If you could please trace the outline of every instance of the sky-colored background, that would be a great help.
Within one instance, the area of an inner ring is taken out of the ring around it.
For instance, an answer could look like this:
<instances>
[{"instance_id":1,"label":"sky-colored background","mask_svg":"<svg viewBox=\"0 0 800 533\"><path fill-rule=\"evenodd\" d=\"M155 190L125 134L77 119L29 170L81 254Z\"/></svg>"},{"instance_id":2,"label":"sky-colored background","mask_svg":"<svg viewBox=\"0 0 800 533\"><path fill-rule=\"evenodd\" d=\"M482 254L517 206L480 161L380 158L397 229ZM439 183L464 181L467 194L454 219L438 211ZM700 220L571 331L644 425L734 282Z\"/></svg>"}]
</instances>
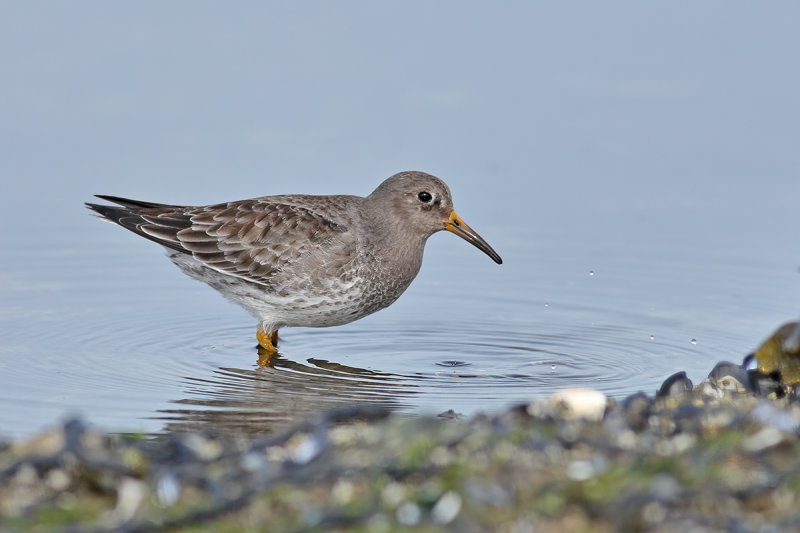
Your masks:
<instances>
[{"instance_id":1,"label":"sky-colored background","mask_svg":"<svg viewBox=\"0 0 800 533\"><path fill-rule=\"evenodd\" d=\"M78 203L95 190L196 204L277 192L368 192L380 179L402 168L426 169L451 179L462 202L488 201L507 209L539 210L558 202L561 212L574 213L586 202L602 202L612 210L633 202L643 211L660 208L662 197L681 197L678 207L697 209L741 195L727 184L759 192L759 180L773 188L774 205L756 203L767 195L755 194L752 211L791 207L780 200L797 191L800 143L797 97L800 81L797 59L800 7L790 2L613 3L547 4L543 3L393 2L293 3L271 2L68 3L4 2L0 36L2 152L0 171L7 196L29 200L11 203L14 214L37 195L42 209ZM746 219L748 213L730 212L730 220Z\"/></svg>"}]
</instances>

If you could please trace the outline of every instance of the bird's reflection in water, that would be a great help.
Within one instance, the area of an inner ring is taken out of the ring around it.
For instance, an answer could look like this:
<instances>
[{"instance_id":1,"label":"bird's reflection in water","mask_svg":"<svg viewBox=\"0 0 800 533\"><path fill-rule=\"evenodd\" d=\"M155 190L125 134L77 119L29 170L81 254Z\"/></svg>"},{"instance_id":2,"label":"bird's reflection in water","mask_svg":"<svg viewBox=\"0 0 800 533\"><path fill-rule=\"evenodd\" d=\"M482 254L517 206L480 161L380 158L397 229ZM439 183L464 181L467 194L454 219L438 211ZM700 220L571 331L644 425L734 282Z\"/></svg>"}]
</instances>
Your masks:
<instances>
[{"instance_id":1,"label":"bird's reflection in water","mask_svg":"<svg viewBox=\"0 0 800 533\"><path fill-rule=\"evenodd\" d=\"M418 393L417 387L406 377L349 366L325 360L310 358L306 364L291 360L278 354L271 357L267 365L250 369L218 368L209 379L187 377L187 398L174 401L182 407L158 411L158 417L166 421L163 431L192 431L262 433L283 427L297 420L339 407L368 404L392 409L406 407L404 399Z\"/></svg>"}]
</instances>

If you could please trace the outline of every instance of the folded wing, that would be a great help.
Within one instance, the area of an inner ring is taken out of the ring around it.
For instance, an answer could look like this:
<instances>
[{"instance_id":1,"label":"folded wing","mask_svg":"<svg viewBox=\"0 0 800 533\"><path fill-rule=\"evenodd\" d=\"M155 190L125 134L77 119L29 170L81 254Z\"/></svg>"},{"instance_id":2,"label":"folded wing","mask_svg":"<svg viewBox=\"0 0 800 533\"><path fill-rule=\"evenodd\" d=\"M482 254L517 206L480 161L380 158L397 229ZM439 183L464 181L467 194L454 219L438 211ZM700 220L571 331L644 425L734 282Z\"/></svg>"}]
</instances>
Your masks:
<instances>
[{"instance_id":1,"label":"folded wing","mask_svg":"<svg viewBox=\"0 0 800 533\"><path fill-rule=\"evenodd\" d=\"M108 196L98 196L103 199L120 204L116 206L93 204L86 205L101 216L172 250L191 255L208 268L256 283L269 286L271 277L288 265L301 260L312 251L336 245L349 229L324 214L306 206L300 207L288 197L270 197L199 207L158 204Z\"/></svg>"}]
</instances>

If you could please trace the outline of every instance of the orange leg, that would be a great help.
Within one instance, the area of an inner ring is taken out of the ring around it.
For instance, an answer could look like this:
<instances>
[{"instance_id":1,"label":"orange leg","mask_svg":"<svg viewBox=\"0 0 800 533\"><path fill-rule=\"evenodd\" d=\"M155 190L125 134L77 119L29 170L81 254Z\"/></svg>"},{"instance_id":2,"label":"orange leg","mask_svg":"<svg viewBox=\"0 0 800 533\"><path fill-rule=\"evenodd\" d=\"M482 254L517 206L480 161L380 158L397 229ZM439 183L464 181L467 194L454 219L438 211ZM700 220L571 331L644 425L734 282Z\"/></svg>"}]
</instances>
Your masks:
<instances>
[{"instance_id":1,"label":"orange leg","mask_svg":"<svg viewBox=\"0 0 800 533\"><path fill-rule=\"evenodd\" d=\"M263 330L259 327L257 331L257 337L259 345L258 349L259 355L258 364L262 366L269 366L269 360L279 352L276 347L278 340L278 331L268 332Z\"/></svg>"}]
</instances>

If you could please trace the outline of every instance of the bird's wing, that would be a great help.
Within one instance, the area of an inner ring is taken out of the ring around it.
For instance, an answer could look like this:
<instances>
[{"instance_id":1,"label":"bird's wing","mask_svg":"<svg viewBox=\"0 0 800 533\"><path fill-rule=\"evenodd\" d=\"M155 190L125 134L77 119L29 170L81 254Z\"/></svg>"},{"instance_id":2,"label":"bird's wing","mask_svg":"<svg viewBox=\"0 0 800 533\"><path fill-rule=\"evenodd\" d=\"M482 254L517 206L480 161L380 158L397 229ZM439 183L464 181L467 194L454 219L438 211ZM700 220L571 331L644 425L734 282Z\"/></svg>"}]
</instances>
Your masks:
<instances>
[{"instance_id":1,"label":"bird's wing","mask_svg":"<svg viewBox=\"0 0 800 533\"><path fill-rule=\"evenodd\" d=\"M302 259L310 253L321 248L329 247L342 238L348 228L314 206L314 202L298 202L296 197L267 197L202 207L163 206L158 204L154 207L136 207L150 203L115 198L123 207L86 204L104 217L138 234L173 250L189 254L208 268L263 285L269 285L271 277L285 267Z\"/></svg>"}]
</instances>

